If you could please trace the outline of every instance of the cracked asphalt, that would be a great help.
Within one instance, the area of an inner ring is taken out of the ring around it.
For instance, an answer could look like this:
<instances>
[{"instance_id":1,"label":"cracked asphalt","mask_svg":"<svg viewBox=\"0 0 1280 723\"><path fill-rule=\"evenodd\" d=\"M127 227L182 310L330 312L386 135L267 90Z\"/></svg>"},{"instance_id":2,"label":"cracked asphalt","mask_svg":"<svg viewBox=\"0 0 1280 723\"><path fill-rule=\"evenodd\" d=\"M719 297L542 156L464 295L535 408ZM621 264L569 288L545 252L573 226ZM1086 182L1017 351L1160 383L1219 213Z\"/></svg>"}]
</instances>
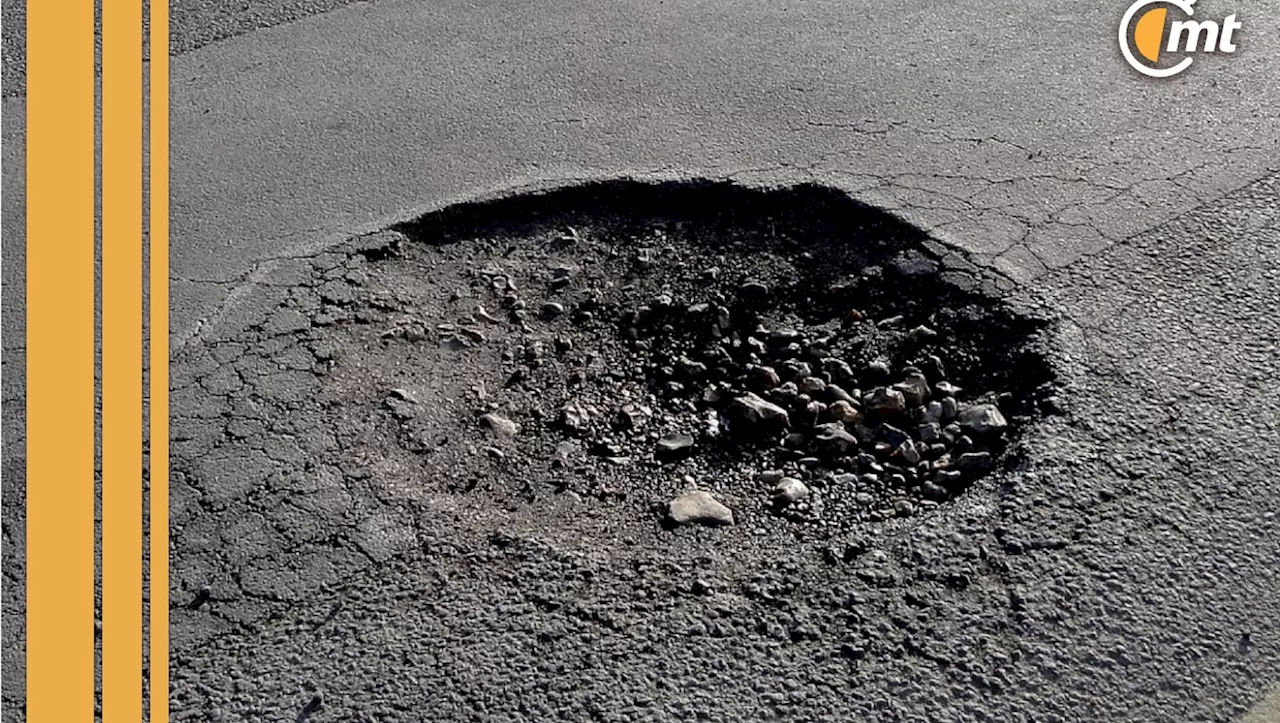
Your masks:
<instances>
[{"instance_id":1,"label":"cracked asphalt","mask_svg":"<svg viewBox=\"0 0 1280 723\"><path fill-rule=\"evenodd\" d=\"M285 399L307 388L296 347L262 338L263 321L350 238L464 200L622 176L653 180L705 177L763 186L815 181L892 212L1009 282L1008 302L1058 319L1051 346L1069 413L1034 428L1027 466L918 526L876 540L897 584L880 588L849 570L779 548L750 551L698 540L672 552L551 529L534 514L485 512L448 497L425 519L315 474L273 506L252 494L285 468L305 468L306 435L259 417L251 453L187 453L175 442L175 463L209 465L209 484L174 477L174 654L175 712L195 720L664 719L1171 721L1269 720L1274 701L1247 714L1280 680L1280 540L1277 525L1280 212L1279 18L1264 1L1202 0L1197 11L1244 18L1239 54L1202 58L1185 76L1164 83L1132 74L1114 50L1114 26L1127 3L889 3L626 2L600 8L381 0L327 12L329 5L176 5L172 101L174 418L231 420L218 386L247 353L268 377L259 392ZM23 98L14 83L13 4L6 5L3 125L5 720L21 699L22 462L22 177ZM961 564L976 582L961 593L930 584L936 572ZM687 593L695 566L723 580L710 597ZM814 620L819 635L788 642L771 631Z\"/></svg>"}]
</instances>

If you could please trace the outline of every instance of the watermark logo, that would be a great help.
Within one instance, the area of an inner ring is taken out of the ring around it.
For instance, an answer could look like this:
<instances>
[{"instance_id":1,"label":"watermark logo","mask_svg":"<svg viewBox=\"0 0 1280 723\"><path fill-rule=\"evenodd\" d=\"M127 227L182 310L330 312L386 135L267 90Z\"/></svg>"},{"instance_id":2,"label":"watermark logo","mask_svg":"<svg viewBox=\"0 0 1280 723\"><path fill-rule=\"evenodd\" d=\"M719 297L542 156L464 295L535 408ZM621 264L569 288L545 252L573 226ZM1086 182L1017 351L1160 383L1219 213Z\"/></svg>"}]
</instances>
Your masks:
<instances>
[{"instance_id":1,"label":"watermark logo","mask_svg":"<svg viewBox=\"0 0 1280 723\"><path fill-rule=\"evenodd\" d=\"M1191 66L1196 53L1234 53L1237 47L1235 33L1242 28L1234 13L1219 21L1194 19L1196 0L1137 0L1126 11L1119 28L1119 44L1126 61L1136 70L1148 76L1159 78L1167 78L1181 73ZM1174 65L1168 65L1166 55L1187 54ZM1170 20L1170 9L1180 11L1186 18ZM1166 60L1166 65L1161 65L1162 57Z\"/></svg>"}]
</instances>

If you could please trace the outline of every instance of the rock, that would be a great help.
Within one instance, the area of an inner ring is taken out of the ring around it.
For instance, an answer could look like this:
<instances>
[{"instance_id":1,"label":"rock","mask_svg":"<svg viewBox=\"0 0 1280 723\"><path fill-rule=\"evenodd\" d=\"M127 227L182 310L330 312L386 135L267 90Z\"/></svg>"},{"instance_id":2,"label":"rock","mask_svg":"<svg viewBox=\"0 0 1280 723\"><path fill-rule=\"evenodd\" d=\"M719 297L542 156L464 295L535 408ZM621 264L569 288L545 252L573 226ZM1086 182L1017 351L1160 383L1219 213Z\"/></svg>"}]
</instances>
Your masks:
<instances>
[{"instance_id":1,"label":"rock","mask_svg":"<svg viewBox=\"0 0 1280 723\"><path fill-rule=\"evenodd\" d=\"M943 422L944 410L943 403L936 401L931 401L926 407L922 418L924 423L939 425Z\"/></svg>"},{"instance_id":2,"label":"rock","mask_svg":"<svg viewBox=\"0 0 1280 723\"><path fill-rule=\"evenodd\" d=\"M935 386L935 390L939 396L948 397L953 397L961 391L963 390L959 387L946 381L940 381Z\"/></svg>"},{"instance_id":3,"label":"rock","mask_svg":"<svg viewBox=\"0 0 1280 723\"><path fill-rule=\"evenodd\" d=\"M888 442L891 447L895 448L905 443L910 440L909 434L889 424L880 425L879 431L879 435L884 441Z\"/></svg>"},{"instance_id":4,"label":"rock","mask_svg":"<svg viewBox=\"0 0 1280 723\"><path fill-rule=\"evenodd\" d=\"M946 499L948 495L947 490L943 487L932 482L925 482L921 488L921 492L924 498L935 501L942 501Z\"/></svg>"},{"instance_id":5,"label":"rock","mask_svg":"<svg viewBox=\"0 0 1280 723\"><path fill-rule=\"evenodd\" d=\"M801 379L798 386L801 392L812 396L816 396L825 393L827 388L827 383L820 378L809 376Z\"/></svg>"},{"instance_id":6,"label":"rock","mask_svg":"<svg viewBox=\"0 0 1280 723\"><path fill-rule=\"evenodd\" d=\"M507 438L512 438L519 434L520 428L518 424L500 415L493 413L488 413L481 416L481 423L500 437Z\"/></svg>"},{"instance_id":7,"label":"rock","mask_svg":"<svg viewBox=\"0 0 1280 723\"><path fill-rule=\"evenodd\" d=\"M863 375L868 381L877 382L887 380L891 373L890 367L888 363L882 360L874 360L866 365L863 370Z\"/></svg>"},{"instance_id":8,"label":"rock","mask_svg":"<svg viewBox=\"0 0 1280 723\"><path fill-rule=\"evenodd\" d=\"M958 403L954 397L946 397L941 400L941 417L940 422L944 424L948 424L957 418L959 411Z\"/></svg>"},{"instance_id":9,"label":"rock","mask_svg":"<svg viewBox=\"0 0 1280 723\"><path fill-rule=\"evenodd\" d=\"M580 432L586 429L590 422L590 418L588 412L583 408L577 405L569 404L561 408L559 420L561 425L568 430L575 432Z\"/></svg>"},{"instance_id":10,"label":"rock","mask_svg":"<svg viewBox=\"0 0 1280 723\"><path fill-rule=\"evenodd\" d=\"M788 413L781 407L767 401L752 393L748 392L742 396L735 398L730 405L730 412L735 419L750 426L753 431L767 431L773 429L789 427L790 421Z\"/></svg>"},{"instance_id":11,"label":"rock","mask_svg":"<svg viewBox=\"0 0 1280 723\"><path fill-rule=\"evenodd\" d=\"M976 436L982 436L1000 432L1008 426L1006 419L996 406L992 404L979 404L966 407L959 412L958 421L964 431Z\"/></svg>"},{"instance_id":12,"label":"rock","mask_svg":"<svg viewBox=\"0 0 1280 723\"><path fill-rule=\"evenodd\" d=\"M828 419L837 422L845 424L856 424L861 421L861 414L853 405L846 401L837 401L829 406L826 411Z\"/></svg>"},{"instance_id":13,"label":"rock","mask_svg":"<svg viewBox=\"0 0 1280 723\"><path fill-rule=\"evenodd\" d=\"M921 461L921 455L914 441L908 439L894 451L893 456L905 463L913 466L917 464Z\"/></svg>"},{"instance_id":14,"label":"rock","mask_svg":"<svg viewBox=\"0 0 1280 723\"><path fill-rule=\"evenodd\" d=\"M906 404L911 407L922 405L927 401L930 390L927 378L922 374L918 372L908 375L904 381L894 385L893 389L903 394Z\"/></svg>"},{"instance_id":15,"label":"rock","mask_svg":"<svg viewBox=\"0 0 1280 723\"><path fill-rule=\"evenodd\" d=\"M848 432L842 423L827 423L814 428L816 433L813 443L814 450L829 456L838 456L858 447L858 439Z\"/></svg>"},{"instance_id":16,"label":"rock","mask_svg":"<svg viewBox=\"0 0 1280 723\"><path fill-rule=\"evenodd\" d=\"M954 470L962 472L974 472L981 473L990 470L993 464L993 459L989 452L982 451L980 452L967 452L961 455L953 462L952 466Z\"/></svg>"},{"instance_id":17,"label":"rock","mask_svg":"<svg viewBox=\"0 0 1280 723\"><path fill-rule=\"evenodd\" d=\"M634 430L638 429L644 425L650 414L650 410L646 408L631 404L627 404L618 413L616 419L616 426L621 429L626 430Z\"/></svg>"},{"instance_id":18,"label":"rock","mask_svg":"<svg viewBox=\"0 0 1280 723\"><path fill-rule=\"evenodd\" d=\"M706 491L694 490L681 495L670 501L668 505L667 518L671 523L678 525L696 524L715 527L733 525L734 517L731 510Z\"/></svg>"},{"instance_id":19,"label":"rock","mask_svg":"<svg viewBox=\"0 0 1280 723\"><path fill-rule=\"evenodd\" d=\"M904 412L906 408L906 402L903 393L895 389L889 389L882 387L877 387L863 397L863 407L870 412L884 415Z\"/></svg>"},{"instance_id":20,"label":"rock","mask_svg":"<svg viewBox=\"0 0 1280 723\"><path fill-rule=\"evenodd\" d=\"M781 329L770 332L767 336L767 340L770 345L776 347L785 347L793 343L798 343L801 339L801 333L792 329Z\"/></svg>"},{"instance_id":21,"label":"rock","mask_svg":"<svg viewBox=\"0 0 1280 723\"><path fill-rule=\"evenodd\" d=\"M776 484L785 477L785 473L780 470L767 470L757 474L756 481L762 484L772 485Z\"/></svg>"},{"instance_id":22,"label":"rock","mask_svg":"<svg viewBox=\"0 0 1280 723\"><path fill-rule=\"evenodd\" d=\"M567 466L572 462L578 451L578 446L572 442L565 441L557 444L554 454L553 463L557 466Z\"/></svg>"},{"instance_id":23,"label":"rock","mask_svg":"<svg viewBox=\"0 0 1280 723\"><path fill-rule=\"evenodd\" d=\"M739 288L739 295L745 298L756 300L760 300L767 299L770 291L768 286L763 282L753 279L749 279L742 284Z\"/></svg>"},{"instance_id":24,"label":"rock","mask_svg":"<svg viewBox=\"0 0 1280 723\"><path fill-rule=\"evenodd\" d=\"M843 384L850 382L854 379L853 371L848 363L838 358L824 358L820 363L822 368L836 383Z\"/></svg>"},{"instance_id":25,"label":"rock","mask_svg":"<svg viewBox=\"0 0 1280 723\"><path fill-rule=\"evenodd\" d=\"M657 443L657 454L660 459L678 459L686 457L692 452L695 442L691 436L683 434L673 434L662 437Z\"/></svg>"},{"instance_id":26,"label":"rock","mask_svg":"<svg viewBox=\"0 0 1280 723\"><path fill-rule=\"evenodd\" d=\"M786 382L769 391L768 396L774 401L781 404L789 404L795 401L799 395L798 389L793 382Z\"/></svg>"},{"instance_id":27,"label":"rock","mask_svg":"<svg viewBox=\"0 0 1280 723\"><path fill-rule=\"evenodd\" d=\"M790 477L783 477L772 490L772 499L774 504L780 506L793 504L807 498L810 493L809 488L800 480Z\"/></svg>"},{"instance_id":28,"label":"rock","mask_svg":"<svg viewBox=\"0 0 1280 723\"><path fill-rule=\"evenodd\" d=\"M835 384L829 384L824 387L823 393L828 400L832 402L844 401L852 405L857 403L855 397L841 387Z\"/></svg>"},{"instance_id":29,"label":"rock","mask_svg":"<svg viewBox=\"0 0 1280 723\"><path fill-rule=\"evenodd\" d=\"M912 329L908 332L906 337L908 341L915 341L931 339L938 335L934 329L924 325L920 325Z\"/></svg>"},{"instance_id":30,"label":"rock","mask_svg":"<svg viewBox=\"0 0 1280 723\"><path fill-rule=\"evenodd\" d=\"M932 444L941 439L941 427L935 422L927 422L917 426L917 438L922 442L928 444Z\"/></svg>"},{"instance_id":31,"label":"rock","mask_svg":"<svg viewBox=\"0 0 1280 723\"><path fill-rule=\"evenodd\" d=\"M793 359L789 359L780 365L784 376L789 379L801 383L806 378L811 376L812 372L811 366L806 362L800 361Z\"/></svg>"},{"instance_id":32,"label":"rock","mask_svg":"<svg viewBox=\"0 0 1280 723\"><path fill-rule=\"evenodd\" d=\"M935 479L937 483L945 488L949 487L953 488L959 485L962 480L963 475L959 472L951 469L939 470L935 475Z\"/></svg>"},{"instance_id":33,"label":"rock","mask_svg":"<svg viewBox=\"0 0 1280 723\"><path fill-rule=\"evenodd\" d=\"M940 357L935 354L929 354L922 363L924 373L932 379L944 379L947 375L945 366Z\"/></svg>"},{"instance_id":34,"label":"rock","mask_svg":"<svg viewBox=\"0 0 1280 723\"><path fill-rule=\"evenodd\" d=\"M559 317L564 313L565 309L564 305L558 302L548 302L542 306L540 311L541 315L544 319L553 319Z\"/></svg>"},{"instance_id":35,"label":"rock","mask_svg":"<svg viewBox=\"0 0 1280 723\"><path fill-rule=\"evenodd\" d=\"M554 263L549 266L550 275L552 279L566 279L570 278L577 272L578 268L570 264L562 263Z\"/></svg>"},{"instance_id":36,"label":"rock","mask_svg":"<svg viewBox=\"0 0 1280 723\"><path fill-rule=\"evenodd\" d=\"M748 371L748 379L752 386L763 391L777 387L781 382L779 375L772 367L766 366L753 366Z\"/></svg>"},{"instance_id":37,"label":"rock","mask_svg":"<svg viewBox=\"0 0 1280 723\"><path fill-rule=\"evenodd\" d=\"M817 401L809 401L805 408L804 413L803 424L811 426L817 424L819 419L825 415L827 405Z\"/></svg>"},{"instance_id":38,"label":"rock","mask_svg":"<svg viewBox=\"0 0 1280 723\"><path fill-rule=\"evenodd\" d=\"M391 397L415 404L419 401L414 393L404 388L395 388L390 391Z\"/></svg>"}]
</instances>

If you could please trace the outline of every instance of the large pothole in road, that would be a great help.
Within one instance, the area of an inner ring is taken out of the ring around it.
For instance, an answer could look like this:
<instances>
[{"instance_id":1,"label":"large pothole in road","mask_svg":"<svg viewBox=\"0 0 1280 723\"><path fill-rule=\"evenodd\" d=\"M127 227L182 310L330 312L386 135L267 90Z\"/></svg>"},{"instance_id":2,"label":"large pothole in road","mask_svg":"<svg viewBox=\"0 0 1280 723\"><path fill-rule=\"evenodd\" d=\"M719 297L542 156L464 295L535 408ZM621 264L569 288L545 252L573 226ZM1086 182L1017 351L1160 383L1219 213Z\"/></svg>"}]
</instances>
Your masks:
<instances>
[{"instance_id":1,"label":"large pothole in road","mask_svg":"<svg viewBox=\"0 0 1280 723\"><path fill-rule=\"evenodd\" d=\"M793 527L797 533L833 534L873 520L928 514L1008 462L1010 443L1052 401L1050 368L1037 351L1038 322L1018 316L1001 302L995 282L912 227L816 185L762 192L724 184L645 184L627 182L597 184L452 208L353 242L351 260L297 305L310 319L309 342L344 451L396 496L453 493L518 505L558 494L612 510L621 520Z\"/></svg>"}]
</instances>

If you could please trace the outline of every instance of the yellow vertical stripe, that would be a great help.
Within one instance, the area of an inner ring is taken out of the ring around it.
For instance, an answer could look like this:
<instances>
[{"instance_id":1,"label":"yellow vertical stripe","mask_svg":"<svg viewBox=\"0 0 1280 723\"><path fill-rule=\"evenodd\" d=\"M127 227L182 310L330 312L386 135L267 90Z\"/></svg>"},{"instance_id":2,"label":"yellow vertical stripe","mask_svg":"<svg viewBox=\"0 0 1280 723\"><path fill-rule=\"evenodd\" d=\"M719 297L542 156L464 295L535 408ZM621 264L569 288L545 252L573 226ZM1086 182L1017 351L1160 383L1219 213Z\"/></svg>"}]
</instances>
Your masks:
<instances>
[{"instance_id":1,"label":"yellow vertical stripe","mask_svg":"<svg viewBox=\"0 0 1280 723\"><path fill-rule=\"evenodd\" d=\"M150 575L150 723L167 723L169 719L168 594L169 590L168 477L168 364L169 342L168 309L169 178L169 21L167 0L150 0L149 158L150 180L149 199L150 367Z\"/></svg>"},{"instance_id":2,"label":"yellow vertical stripe","mask_svg":"<svg viewBox=\"0 0 1280 723\"><path fill-rule=\"evenodd\" d=\"M27 719L31 723L59 723L94 719L94 431L94 253L95 153L94 0L27 3L27 536Z\"/></svg>"},{"instance_id":3,"label":"yellow vertical stripe","mask_svg":"<svg viewBox=\"0 0 1280 723\"><path fill-rule=\"evenodd\" d=\"M102 0L102 472L102 703L104 723L136 723L142 720L142 193L142 0Z\"/></svg>"}]
</instances>

